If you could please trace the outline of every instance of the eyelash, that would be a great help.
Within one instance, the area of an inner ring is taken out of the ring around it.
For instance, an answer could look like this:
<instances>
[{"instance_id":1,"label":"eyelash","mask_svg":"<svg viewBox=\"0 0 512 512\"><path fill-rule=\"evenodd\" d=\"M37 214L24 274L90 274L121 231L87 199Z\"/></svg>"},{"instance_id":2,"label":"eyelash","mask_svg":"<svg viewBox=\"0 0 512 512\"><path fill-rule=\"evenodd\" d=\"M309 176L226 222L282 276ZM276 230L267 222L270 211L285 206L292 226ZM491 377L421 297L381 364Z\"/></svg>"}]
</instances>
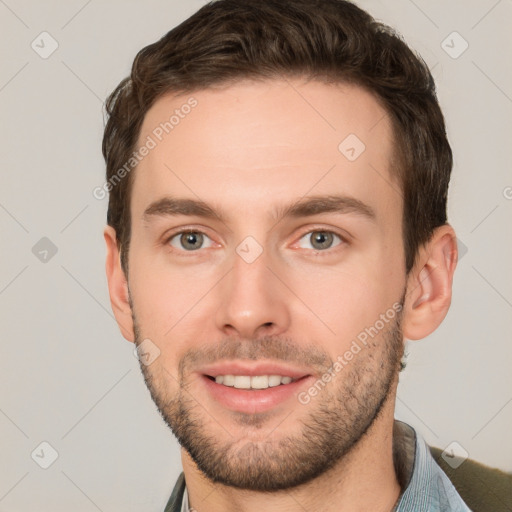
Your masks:
<instances>
[{"instance_id":1,"label":"eyelash","mask_svg":"<svg viewBox=\"0 0 512 512\"><path fill-rule=\"evenodd\" d=\"M298 238L298 241L293 245L297 245L304 236L310 234L317 232L332 234L340 239L340 243L327 249L323 250L307 249L316 254L326 253L331 254L342 246L350 245L347 237L335 231L327 229L316 228L314 229L310 229L302 233ZM185 228L174 232L165 238L163 244L168 247L172 247L170 245L171 240L180 235L188 233L201 234L211 239L205 232L199 229ZM194 251L177 250L175 251L181 256L187 257L196 254L200 249ZM173 252L176 249L172 248Z\"/></svg>"}]
</instances>

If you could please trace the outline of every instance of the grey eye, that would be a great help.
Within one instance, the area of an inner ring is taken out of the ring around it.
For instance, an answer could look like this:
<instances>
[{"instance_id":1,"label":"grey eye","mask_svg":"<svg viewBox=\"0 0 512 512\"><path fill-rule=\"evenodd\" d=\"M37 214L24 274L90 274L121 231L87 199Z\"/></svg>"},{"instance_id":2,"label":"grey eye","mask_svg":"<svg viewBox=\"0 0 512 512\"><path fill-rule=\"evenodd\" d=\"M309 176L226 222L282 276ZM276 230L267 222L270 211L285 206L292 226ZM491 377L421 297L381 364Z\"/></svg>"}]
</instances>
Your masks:
<instances>
[{"instance_id":1,"label":"grey eye","mask_svg":"<svg viewBox=\"0 0 512 512\"><path fill-rule=\"evenodd\" d=\"M170 241L170 245L178 249L184 249L187 251L194 251L202 248L211 246L211 240L207 236L202 233L195 231L188 232L179 233L172 237ZM202 245L206 242L210 241L209 245L204 246Z\"/></svg>"},{"instance_id":2,"label":"grey eye","mask_svg":"<svg viewBox=\"0 0 512 512\"><path fill-rule=\"evenodd\" d=\"M341 243L341 238L337 235L331 232L327 231L313 231L308 233L301 238L299 242L299 246L307 249L311 248L315 250L323 250L328 249ZM333 246L333 242L337 239L339 242ZM310 246L306 245L310 243Z\"/></svg>"}]
</instances>

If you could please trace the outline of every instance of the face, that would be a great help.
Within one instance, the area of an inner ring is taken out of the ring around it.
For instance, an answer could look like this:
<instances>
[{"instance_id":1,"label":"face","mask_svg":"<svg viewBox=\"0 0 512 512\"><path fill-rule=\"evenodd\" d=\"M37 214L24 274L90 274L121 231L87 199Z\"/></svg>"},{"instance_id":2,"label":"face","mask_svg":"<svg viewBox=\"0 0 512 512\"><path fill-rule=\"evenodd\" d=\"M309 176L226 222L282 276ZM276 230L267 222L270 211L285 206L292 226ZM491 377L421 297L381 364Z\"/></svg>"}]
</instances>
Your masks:
<instances>
[{"instance_id":1,"label":"face","mask_svg":"<svg viewBox=\"0 0 512 512\"><path fill-rule=\"evenodd\" d=\"M402 230L402 204L399 187L389 169L393 150L392 129L384 110L370 94L356 86L278 81L243 82L221 89L199 91L189 96L166 96L157 101L145 117L139 140L141 146L155 141L134 172L131 206L132 225L128 281L136 344L150 359L141 358L141 368L153 398L162 415L199 469L210 479L243 489L267 490L288 488L311 480L337 463L375 422L393 392L403 348L400 311L406 283ZM171 127L163 124L176 114Z\"/></svg>"}]
</instances>

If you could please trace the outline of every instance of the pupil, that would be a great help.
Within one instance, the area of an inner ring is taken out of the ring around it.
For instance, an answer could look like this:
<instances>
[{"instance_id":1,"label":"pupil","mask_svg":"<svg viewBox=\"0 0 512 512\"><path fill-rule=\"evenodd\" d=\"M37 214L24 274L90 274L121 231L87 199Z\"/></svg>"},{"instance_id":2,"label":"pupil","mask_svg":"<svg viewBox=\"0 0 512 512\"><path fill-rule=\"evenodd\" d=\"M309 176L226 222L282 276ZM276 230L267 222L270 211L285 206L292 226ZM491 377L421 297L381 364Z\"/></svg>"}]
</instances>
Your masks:
<instances>
[{"instance_id":1,"label":"pupil","mask_svg":"<svg viewBox=\"0 0 512 512\"><path fill-rule=\"evenodd\" d=\"M196 249L198 245L200 245L202 235L194 233L184 233L182 236L182 245L186 248L192 249Z\"/></svg>"},{"instance_id":2,"label":"pupil","mask_svg":"<svg viewBox=\"0 0 512 512\"><path fill-rule=\"evenodd\" d=\"M323 232L317 232L313 237L314 243L313 241L313 245L317 245L320 246L316 248L321 248L321 249L329 247L332 242L332 234Z\"/></svg>"}]
</instances>

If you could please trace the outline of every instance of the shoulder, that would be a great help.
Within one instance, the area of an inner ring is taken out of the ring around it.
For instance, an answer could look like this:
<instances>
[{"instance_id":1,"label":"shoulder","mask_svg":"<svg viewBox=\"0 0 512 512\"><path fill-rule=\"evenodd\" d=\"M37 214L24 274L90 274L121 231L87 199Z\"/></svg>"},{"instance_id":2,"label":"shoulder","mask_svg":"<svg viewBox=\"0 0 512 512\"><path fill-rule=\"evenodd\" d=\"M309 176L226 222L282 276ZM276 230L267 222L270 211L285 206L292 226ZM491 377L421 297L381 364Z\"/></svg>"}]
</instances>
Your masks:
<instances>
[{"instance_id":1,"label":"shoulder","mask_svg":"<svg viewBox=\"0 0 512 512\"><path fill-rule=\"evenodd\" d=\"M448 464L442 456L443 451L435 447L428 447L434 459L448 477L459 494L473 512L512 512L512 473L507 473L497 469L489 467L476 461L469 459L462 461L457 456L452 459L455 463Z\"/></svg>"}]
</instances>

